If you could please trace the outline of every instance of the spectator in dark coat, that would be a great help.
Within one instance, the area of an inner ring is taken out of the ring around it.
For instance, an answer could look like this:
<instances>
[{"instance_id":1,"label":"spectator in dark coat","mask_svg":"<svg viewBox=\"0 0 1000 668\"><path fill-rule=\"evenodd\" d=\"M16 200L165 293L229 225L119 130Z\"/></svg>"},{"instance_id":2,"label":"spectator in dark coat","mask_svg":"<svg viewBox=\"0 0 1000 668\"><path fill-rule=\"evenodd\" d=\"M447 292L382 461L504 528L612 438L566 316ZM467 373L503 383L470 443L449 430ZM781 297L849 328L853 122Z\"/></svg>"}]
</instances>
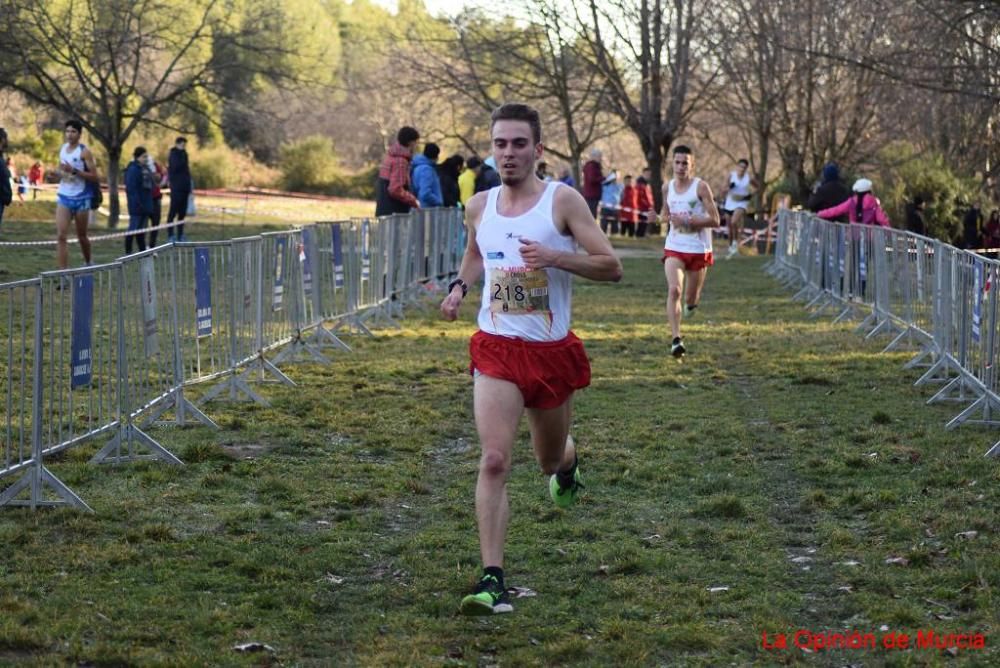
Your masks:
<instances>
[{"instance_id":1,"label":"spectator in dark coat","mask_svg":"<svg viewBox=\"0 0 1000 668\"><path fill-rule=\"evenodd\" d=\"M481 164L480 169L475 182L475 192L485 191L501 185L501 179L496 169L490 164L489 159Z\"/></svg>"},{"instance_id":2,"label":"spectator in dark coat","mask_svg":"<svg viewBox=\"0 0 1000 668\"><path fill-rule=\"evenodd\" d=\"M6 154L8 139L5 129L0 128L0 223L2 223L4 209L12 203L13 195L10 178L10 174L6 166Z\"/></svg>"},{"instance_id":3,"label":"spectator in dark coat","mask_svg":"<svg viewBox=\"0 0 1000 668\"><path fill-rule=\"evenodd\" d=\"M983 228L983 246L991 251L989 254L990 257L996 258L999 252L995 249L1000 249L1000 210L994 209L991 213Z\"/></svg>"},{"instance_id":4,"label":"spectator in dark coat","mask_svg":"<svg viewBox=\"0 0 1000 668\"><path fill-rule=\"evenodd\" d=\"M596 220L597 208L600 202L604 177L601 161L602 156L601 151L595 148L590 151L590 159L584 164L582 177L583 181L582 194L588 205L592 214Z\"/></svg>"},{"instance_id":5,"label":"spectator in dark coat","mask_svg":"<svg viewBox=\"0 0 1000 668\"><path fill-rule=\"evenodd\" d=\"M168 156L168 181L170 189L170 205L167 218L168 225L175 220L184 221L186 217L193 185L186 148L187 140L182 136L176 139L175 146L170 149ZM179 224L176 228L176 239L184 242L184 224ZM168 238L172 240L175 236L174 232L175 228L168 228Z\"/></svg>"},{"instance_id":6,"label":"spectator in dark coat","mask_svg":"<svg viewBox=\"0 0 1000 668\"><path fill-rule=\"evenodd\" d=\"M920 196L915 196L911 202L907 204L905 208L906 224L906 230L921 235L926 235L926 227L923 218L923 213L925 205L923 198Z\"/></svg>"},{"instance_id":7,"label":"spectator in dark coat","mask_svg":"<svg viewBox=\"0 0 1000 668\"><path fill-rule=\"evenodd\" d=\"M134 150L133 159L126 168L124 177L129 217L128 232L137 232L145 229L147 222L153 213L154 204L153 199L153 177L146 164L147 151L144 147L140 146ZM144 233L127 235L125 239L125 254L131 254L134 238L140 252L146 250L146 239Z\"/></svg>"},{"instance_id":8,"label":"spectator in dark coat","mask_svg":"<svg viewBox=\"0 0 1000 668\"><path fill-rule=\"evenodd\" d=\"M966 213L963 219L963 234L962 247L965 249L976 249L980 247L980 230L983 219L979 201L975 201Z\"/></svg>"},{"instance_id":9,"label":"spectator in dark coat","mask_svg":"<svg viewBox=\"0 0 1000 668\"><path fill-rule=\"evenodd\" d=\"M833 163L828 163L822 170L822 183L808 198L805 209L816 212L839 205L851 196L850 191L846 185L841 179L838 166ZM846 214L833 219L837 222L848 222Z\"/></svg>"},{"instance_id":10,"label":"spectator in dark coat","mask_svg":"<svg viewBox=\"0 0 1000 668\"><path fill-rule=\"evenodd\" d=\"M454 207L458 206L460 198L459 183L459 176L465 163L464 157L458 154L449 157L438 166L438 174L441 186L441 193L444 207Z\"/></svg>"}]
</instances>

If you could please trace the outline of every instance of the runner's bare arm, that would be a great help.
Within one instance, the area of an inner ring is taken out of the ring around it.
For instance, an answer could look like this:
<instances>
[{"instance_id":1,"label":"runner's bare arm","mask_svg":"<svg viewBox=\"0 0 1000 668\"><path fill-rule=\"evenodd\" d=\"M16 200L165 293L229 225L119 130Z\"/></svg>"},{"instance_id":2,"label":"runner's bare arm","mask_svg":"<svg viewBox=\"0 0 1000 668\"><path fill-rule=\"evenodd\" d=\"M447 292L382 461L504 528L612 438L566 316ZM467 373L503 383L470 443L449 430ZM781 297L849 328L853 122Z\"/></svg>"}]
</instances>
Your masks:
<instances>
[{"instance_id":1,"label":"runner's bare arm","mask_svg":"<svg viewBox=\"0 0 1000 668\"><path fill-rule=\"evenodd\" d=\"M546 247L531 239L521 238L520 253L528 269L539 269L547 267L557 268L593 280L618 282L622 276L622 266L606 236L594 222L586 202L578 192L568 187L560 187L556 190L553 206L553 216L558 227L564 227L585 251L586 255L577 253L561 251Z\"/></svg>"},{"instance_id":2,"label":"runner's bare arm","mask_svg":"<svg viewBox=\"0 0 1000 668\"><path fill-rule=\"evenodd\" d=\"M85 166L85 171L77 173L78 175L85 180L93 182L99 182L99 176L97 170L96 160L89 148L84 148L81 152L81 157Z\"/></svg>"},{"instance_id":3,"label":"runner's bare arm","mask_svg":"<svg viewBox=\"0 0 1000 668\"><path fill-rule=\"evenodd\" d=\"M486 201L486 193L478 193L468 200L465 215L465 222L467 230L468 242L462 260L457 278L462 280L468 287L479 281L485 267L476 240L476 232ZM464 295L461 285L455 285L441 303L440 308L443 318L449 321L454 321L457 317Z\"/></svg>"},{"instance_id":4,"label":"runner's bare arm","mask_svg":"<svg viewBox=\"0 0 1000 668\"><path fill-rule=\"evenodd\" d=\"M703 181L699 181L697 193L706 211L706 215L702 216L692 216L690 220L690 228L697 229L717 227L720 225L720 216L710 186Z\"/></svg>"}]
</instances>

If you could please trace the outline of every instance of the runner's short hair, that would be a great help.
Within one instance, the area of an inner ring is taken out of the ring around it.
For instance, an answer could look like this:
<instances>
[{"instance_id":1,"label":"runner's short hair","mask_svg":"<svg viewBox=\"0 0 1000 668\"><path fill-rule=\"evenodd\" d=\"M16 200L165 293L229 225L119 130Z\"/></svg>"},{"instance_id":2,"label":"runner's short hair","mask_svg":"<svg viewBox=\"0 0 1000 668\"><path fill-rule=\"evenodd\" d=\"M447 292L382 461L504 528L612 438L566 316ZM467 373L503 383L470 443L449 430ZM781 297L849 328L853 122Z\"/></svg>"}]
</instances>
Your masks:
<instances>
[{"instance_id":1,"label":"runner's short hair","mask_svg":"<svg viewBox=\"0 0 1000 668\"><path fill-rule=\"evenodd\" d=\"M519 103L505 103L493 111L491 117L491 131L496 122L503 120L511 120L527 122L531 128L535 145L541 143L541 126L539 114L537 110L527 105Z\"/></svg>"},{"instance_id":2,"label":"runner's short hair","mask_svg":"<svg viewBox=\"0 0 1000 668\"><path fill-rule=\"evenodd\" d=\"M673 150L673 155L684 154L693 156L693 152L691 148L686 145L676 145Z\"/></svg>"},{"instance_id":3,"label":"runner's short hair","mask_svg":"<svg viewBox=\"0 0 1000 668\"><path fill-rule=\"evenodd\" d=\"M81 121L74 119L67 120L64 127L68 128L71 127L77 130L78 132L82 132L83 127Z\"/></svg>"}]
</instances>

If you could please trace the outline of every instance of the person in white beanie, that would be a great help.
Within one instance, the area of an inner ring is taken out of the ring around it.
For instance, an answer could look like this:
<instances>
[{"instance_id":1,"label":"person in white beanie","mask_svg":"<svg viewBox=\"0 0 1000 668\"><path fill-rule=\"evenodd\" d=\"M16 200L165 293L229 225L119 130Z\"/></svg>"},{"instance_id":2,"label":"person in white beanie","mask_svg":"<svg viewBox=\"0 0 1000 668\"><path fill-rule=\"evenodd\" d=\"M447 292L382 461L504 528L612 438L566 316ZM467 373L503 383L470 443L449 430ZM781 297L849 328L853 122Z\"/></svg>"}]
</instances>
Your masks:
<instances>
[{"instance_id":1,"label":"person in white beanie","mask_svg":"<svg viewBox=\"0 0 1000 668\"><path fill-rule=\"evenodd\" d=\"M820 211L816 214L821 218L831 220L846 214L850 223L854 224L875 225L886 227L891 227L890 221L879 200L872 192L872 182L865 178L860 178L854 183L852 190L854 194L846 200L838 205Z\"/></svg>"}]
</instances>

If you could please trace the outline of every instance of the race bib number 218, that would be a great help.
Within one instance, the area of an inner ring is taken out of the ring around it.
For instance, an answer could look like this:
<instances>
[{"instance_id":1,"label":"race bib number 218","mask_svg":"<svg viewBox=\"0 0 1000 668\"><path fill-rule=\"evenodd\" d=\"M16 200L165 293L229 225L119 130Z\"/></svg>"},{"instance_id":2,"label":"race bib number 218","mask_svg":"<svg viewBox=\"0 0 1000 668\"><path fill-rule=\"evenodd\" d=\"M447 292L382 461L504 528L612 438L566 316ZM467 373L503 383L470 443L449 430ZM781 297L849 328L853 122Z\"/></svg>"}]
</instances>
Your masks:
<instances>
[{"instance_id":1,"label":"race bib number 218","mask_svg":"<svg viewBox=\"0 0 1000 668\"><path fill-rule=\"evenodd\" d=\"M490 272L489 288L491 296L490 307L491 312L512 315L523 315L535 313L546 313L549 309L548 278L544 270L507 271L493 268Z\"/></svg>"}]
</instances>

